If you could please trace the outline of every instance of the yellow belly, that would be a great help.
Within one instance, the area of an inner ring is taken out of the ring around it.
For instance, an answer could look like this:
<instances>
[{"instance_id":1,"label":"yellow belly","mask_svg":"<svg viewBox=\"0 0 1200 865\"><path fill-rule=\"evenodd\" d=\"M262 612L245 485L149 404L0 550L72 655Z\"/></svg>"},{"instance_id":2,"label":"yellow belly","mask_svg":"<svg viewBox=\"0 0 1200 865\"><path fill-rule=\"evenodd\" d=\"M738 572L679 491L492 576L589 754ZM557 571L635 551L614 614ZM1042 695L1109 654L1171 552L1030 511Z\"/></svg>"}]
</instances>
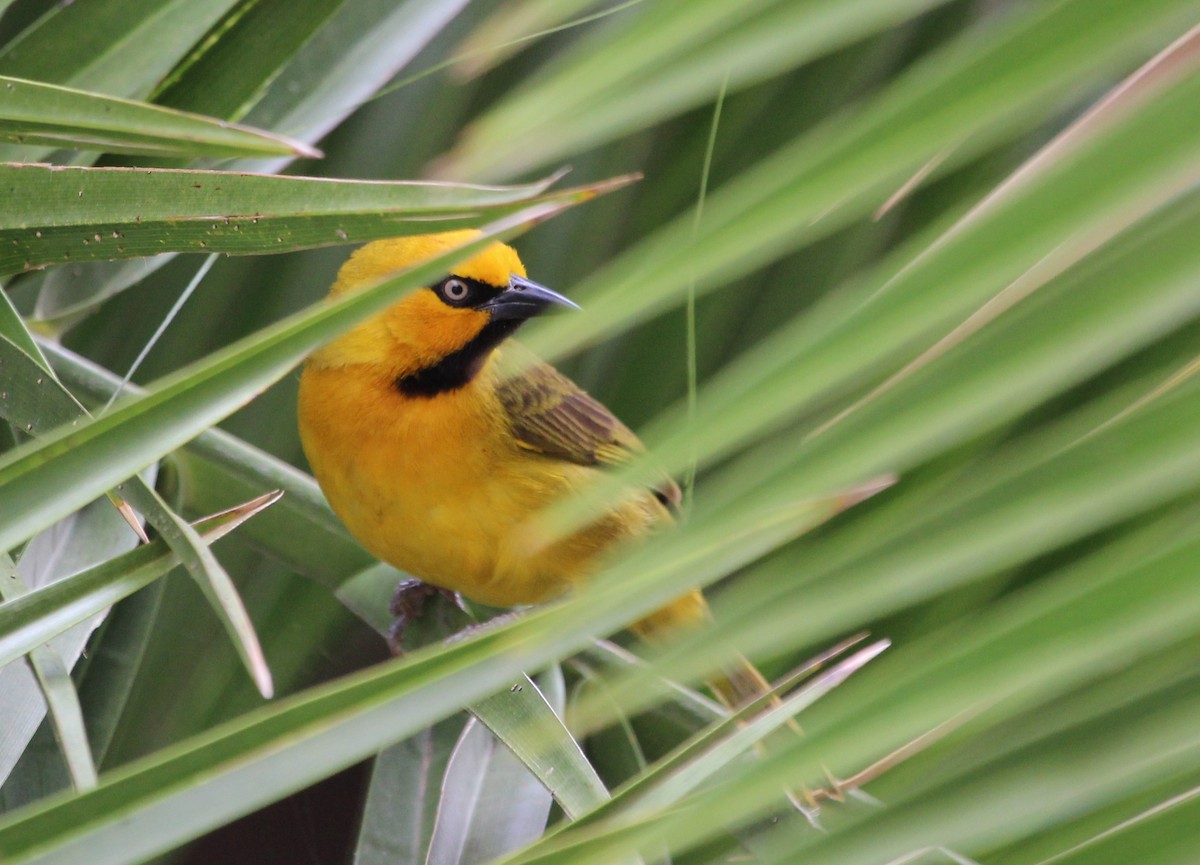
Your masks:
<instances>
[{"instance_id":1,"label":"yellow belly","mask_svg":"<svg viewBox=\"0 0 1200 865\"><path fill-rule=\"evenodd\" d=\"M407 398L363 367L307 368L301 378L299 413L302 442L310 464L331 505L353 535L376 556L426 582L452 590L488 605L511 606L537 603L564 592L595 568L596 559L624 537L646 533L663 514L651 496L625 504L588 528L546 547L531 548L530 520L545 507L591 482L597 470L534 453L520 447L510 435L502 408L484 385L473 384L432 398Z\"/></svg>"}]
</instances>

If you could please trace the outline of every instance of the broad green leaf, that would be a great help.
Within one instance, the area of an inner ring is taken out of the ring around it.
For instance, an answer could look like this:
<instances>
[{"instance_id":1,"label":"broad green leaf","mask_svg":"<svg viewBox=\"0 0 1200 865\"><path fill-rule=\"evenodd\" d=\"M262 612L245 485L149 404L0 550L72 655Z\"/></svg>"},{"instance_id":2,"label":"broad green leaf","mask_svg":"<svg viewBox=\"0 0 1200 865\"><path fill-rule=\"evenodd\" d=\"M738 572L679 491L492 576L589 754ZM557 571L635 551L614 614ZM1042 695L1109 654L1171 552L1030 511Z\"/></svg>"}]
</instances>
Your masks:
<instances>
[{"instance_id":1,"label":"broad green leaf","mask_svg":"<svg viewBox=\"0 0 1200 865\"><path fill-rule=\"evenodd\" d=\"M444 0L435 4L419 0L406 0L382 5L370 0L345 0L323 28L298 50L288 64L278 74L243 120L257 126L273 129L311 143L318 141L366 101L424 48L466 5L466 0ZM280 160L255 162L244 166L257 171L276 171L282 168ZM377 142L377 146L389 146L387 142Z\"/></svg>"},{"instance_id":2,"label":"broad green leaf","mask_svg":"<svg viewBox=\"0 0 1200 865\"><path fill-rule=\"evenodd\" d=\"M298 6L278 0L260 0L250 4L242 4L220 27L218 31L183 62L154 94L154 101L161 104L236 121L241 119L280 72L281 68L337 11L346 0L319 0Z\"/></svg>"},{"instance_id":3,"label":"broad green leaf","mask_svg":"<svg viewBox=\"0 0 1200 865\"><path fill-rule=\"evenodd\" d=\"M807 446L830 456L845 442L844 460L873 446L857 436L886 421L890 434L880 458L888 465L913 465L950 441L962 441L1008 423L1055 394L1076 385L1138 351L1159 351L1153 375L1160 379L1193 356L1185 339L1172 351L1168 334L1197 313L1188 290L1199 264L1190 250L1200 201L1187 196L1126 233L1102 251L1051 282L966 340L946 340L945 350L931 354L924 368L911 367L903 376L842 415ZM1109 389L1100 404L1065 416L1052 428L1008 447L1006 456L972 469L972 484L941 491L916 510L922 520L953 512L964 500L1020 466L1042 463L1139 402L1151 384L1135 382ZM864 543L858 549L890 543L913 528L912 524L884 529L868 521L862 525ZM778 458L763 452L747 459L740 467L749 478L774 476L779 469Z\"/></svg>"},{"instance_id":4,"label":"broad green leaf","mask_svg":"<svg viewBox=\"0 0 1200 865\"><path fill-rule=\"evenodd\" d=\"M180 0L113 0L104 3L86 2L57 5L0 50L0 74L82 88L125 98L145 98L158 82L225 13L236 5L235 0L219 0L198 4ZM131 52L136 54L139 62L129 63Z\"/></svg>"},{"instance_id":5,"label":"broad green leaf","mask_svg":"<svg viewBox=\"0 0 1200 865\"><path fill-rule=\"evenodd\" d=\"M439 787L447 762L464 726L461 719L452 717L426 728L404 741L383 750L374 758L370 785L366 798L354 855L354 865L425 865L429 840L433 833Z\"/></svg>"},{"instance_id":6,"label":"broad green leaf","mask_svg":"<svg viewBox=\"0 0 1200 865\"><path fill-rule=\"evenodd\" d=\"M1189 693L1181 692L1127 705L1124 712L1101 713L1066 733L1047 738L1012 756L1004 769L957 785L955 790L942 789L893 809L887 820L878 820L837 837L792 845L792 854L813 862L857 865L901 855L933 841L975 857L1024 833L1030 833L1089 809L1102 808L1155 778L1195 778L1195 739L1189 733L1184 714L1197 708ZM1047 765L1054 765L1056 772L1046 772Z\"/></svg>"},{"instance_id":7,"label":"broad green leaf","mask_svg":"<svg viewBox=\"0 0 1200 865\"><path fill-rule=\"evenodd\" d=\"M475 865L489 861L539 836L549 815L552 800L548 793L512 754L500 744L478 720L472 719L465 727L448 761L437 807L438 814L425 861L430 865Z\"/></svg>"},{"instance_id":8,"label":"broad green leaf","mask_svg":"<svg viewBox=\"0 0 1200 865\"><path fill-rule=\"evenodd\" d=\"M472 711L516 756L524 766L532 767L537 778L541 779L569 818L574 818L608 800L608 791L559 717L563 707L550 705L535 681L523 678L505 691L472 704Z\"/></svg>"},{"instance_id":9,"label":"broad green leaf","mask_svg":"<svg viewBox=\"0 0 1200 865\"><path fill-rule=\"evenodd\" d=\"M619 705L608 699L605 678L588 664L572 659L568 664L581 678L572 693L572 703L583 701L605 701L605 717L610 719L606 727L587 736L579 735L581 743L586 747L598 774L613 787L645 770L649 763L632 719ZM569 715L568 722L572 730L578 729Z\"/></svg>"},{"instance_id":10,"label":"broad green leaf","mask_svg":"<svg viewBox=\"0 0 1200 865\"><path fill-rule=\"evenodd\" d=\"M74 789L85 790L95 787L97 782L97 771L90 749L83 713L70 671L55 650L47 646L40 646L25 657L37 680L38 687L44 699L51 728Z\"/></svg>"},{"instance_id":11,"label":"broad green leaf","mask_svg":"<svg viewBox=\"0 0 1200 865\"><path fill-rule=\"evenodd\" d=\"M84 411L55 379L53 374L35 360L43 355L31 355L6 337L0 337L0 367L4 372L4 388L0 393L0 417L34 437L83 417Z\"/></svg>"},{"instance_id":12,"label":"broad green leaf","mask_svg":"<svg viewBox=\"0 0 1200 865\"><path fill-rule=\"evenodd\" d=\"M67 168L41 165L0 165L0 182L12 192L12 203L0 221L0 273L27 270L53 263L122 259L175 251L240 254L260 253L353 243L406 233L471 226L526 205L547 188L547 182L521 187L466 187L432 183L345 181L202 171ZM551 193L555 200L575 193Z\"/></svg>"},{"instance_id":13,"label":"broad green leaf","mask_svg":"<svg viewBox=\"0 0 1200 865\"><path fill-rule=\"evenodd\" d=\"M320 154L306 145L253 129L195 114L28 80L0 76L0 138L19 144L32 144L145 155L250 156L273 154L314 157Z\"/></svg>"}]
</instances>

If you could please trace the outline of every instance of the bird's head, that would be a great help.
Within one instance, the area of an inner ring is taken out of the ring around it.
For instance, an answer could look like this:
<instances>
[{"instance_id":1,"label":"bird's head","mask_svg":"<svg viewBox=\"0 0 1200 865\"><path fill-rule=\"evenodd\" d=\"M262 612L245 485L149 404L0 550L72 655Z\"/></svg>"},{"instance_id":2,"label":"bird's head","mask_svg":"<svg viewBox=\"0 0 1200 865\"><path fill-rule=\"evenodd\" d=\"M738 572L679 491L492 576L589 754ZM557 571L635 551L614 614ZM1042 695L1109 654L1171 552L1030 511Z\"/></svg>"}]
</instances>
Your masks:
<instances>
[{"instance_id":1,"label":"bird's head","mask_svg":"<svg viewBox=\"0 0 1200 865\"><path fill-rule=\"evenodd\" d=\"M314 354L310 362L318 366L371 365L388 374L404 391L406 380L414 393L459 387L476 374L496 346L528 319L556 306L578 308L569 299L527 279L525 268L514 249L497 241L451 268L449 274L429 286L410 293L382 313L361 323ZM463 230L374 241L357 250L341 268L329 296L338 297L359 290L392 273L430 259L478 236L477 230Z\"/></svg>"}]
</instances>

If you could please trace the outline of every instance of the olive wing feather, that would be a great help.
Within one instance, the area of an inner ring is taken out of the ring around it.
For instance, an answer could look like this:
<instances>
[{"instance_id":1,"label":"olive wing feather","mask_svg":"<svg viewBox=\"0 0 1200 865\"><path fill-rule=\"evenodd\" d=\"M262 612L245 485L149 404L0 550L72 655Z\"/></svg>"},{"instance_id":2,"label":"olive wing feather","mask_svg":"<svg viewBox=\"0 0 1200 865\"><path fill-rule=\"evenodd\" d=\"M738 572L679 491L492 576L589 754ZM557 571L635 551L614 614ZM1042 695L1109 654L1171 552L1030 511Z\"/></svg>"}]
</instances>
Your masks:
<instances>
[{"instance_id":1,"label":"olive wing feather","mask_svg":"<svg viewBox=\"0 0 1200 865\"><path fill-rule=\"evenodd\" d=\"M508 417L515 437L522 446L542 454L577 464L593 466L613 466L627 461L634 455L644 451L644 447L635 434L604 406L551 366L531 356L525 356L520 370L499 381L497 395ZM673 508L678 506L681 497L678 485L664 475L652 491L664 505Z\"/></svg>"}]
</instances>

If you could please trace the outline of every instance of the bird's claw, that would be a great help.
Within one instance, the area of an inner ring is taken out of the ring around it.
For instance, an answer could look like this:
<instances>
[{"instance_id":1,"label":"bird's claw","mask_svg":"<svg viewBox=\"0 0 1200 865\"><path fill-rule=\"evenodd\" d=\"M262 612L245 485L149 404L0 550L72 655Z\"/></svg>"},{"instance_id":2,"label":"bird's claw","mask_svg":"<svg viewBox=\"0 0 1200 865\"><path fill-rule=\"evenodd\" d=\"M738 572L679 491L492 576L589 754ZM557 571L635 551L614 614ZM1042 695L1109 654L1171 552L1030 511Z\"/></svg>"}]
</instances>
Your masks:
<instances>
[{"instance_id":1,"label":"bird's claw","mask_svg":"<svg viewBox=\"0 0 1200 865\"><path fill-rule=\"evenodd\" d=\"M408 626L422 617L429 599L440 594L462 609L461 599L455 592L429 584L417 579L406 579L398 584L389 605L389 611L394 620L389 630L388 643L394 656L404 654L402 646L403 636Z\"/></svg>"}]
</instances>

